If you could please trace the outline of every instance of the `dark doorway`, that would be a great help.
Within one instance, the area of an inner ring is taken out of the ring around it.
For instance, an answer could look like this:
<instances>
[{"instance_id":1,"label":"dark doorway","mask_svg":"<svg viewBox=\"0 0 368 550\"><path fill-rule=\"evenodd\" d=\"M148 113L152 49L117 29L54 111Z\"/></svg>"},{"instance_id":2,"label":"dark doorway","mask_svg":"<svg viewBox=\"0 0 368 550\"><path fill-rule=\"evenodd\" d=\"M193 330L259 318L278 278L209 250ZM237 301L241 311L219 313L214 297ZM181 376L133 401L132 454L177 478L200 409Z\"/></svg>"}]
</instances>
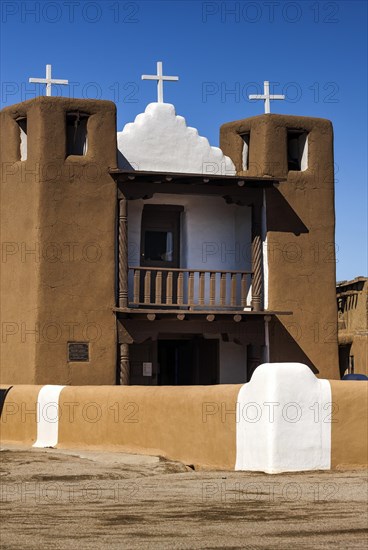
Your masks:
<instances>
[{"instance_id":1,"label":"dark doorway","mask_svg":"<svg viewBox=\"0 0 368 550\"><path fill-rule=\"evenodd\" d=\"M219 383L219 341L214 339L208 340L195 337L191 339L171 340L158 340L158 385L210 385Z\"/></svg>"},{"instance_id":2,"label":"dark doorway","mask_svg":"<svg viewBox=\"0 0 368 550\"><path fill-rule=\"evenodd\" d=\"M341 379L345 374L349 373L354 373L354 362L351 355L351 350L352 344L345 345L339 345L339 359L340 375Z\"/></svg>"}]
</instances>

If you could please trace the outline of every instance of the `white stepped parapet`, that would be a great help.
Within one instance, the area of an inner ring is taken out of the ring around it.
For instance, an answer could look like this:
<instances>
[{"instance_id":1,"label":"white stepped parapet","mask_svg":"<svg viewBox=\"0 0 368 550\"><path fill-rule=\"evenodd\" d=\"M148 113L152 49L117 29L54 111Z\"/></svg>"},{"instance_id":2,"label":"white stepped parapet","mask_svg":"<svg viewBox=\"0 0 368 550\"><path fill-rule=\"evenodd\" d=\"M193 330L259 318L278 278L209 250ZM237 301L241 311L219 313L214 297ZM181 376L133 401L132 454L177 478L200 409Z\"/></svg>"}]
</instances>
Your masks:
<instances>
[{"instance_id":1,"label":"white stepped parapet","mask_svg":"<svg viewBox=\"0 0 368 550\"><path fill-rule=\"evenodd\" d=\"M144 113L139 114L133 123L126 124L123 130L117 134L118 149L120 153L119 158L119 168L126 168L131 167L136 170L185 173L192 173L214 175L236 175L235 167L231 159L223 154L220 148L211 146L206 138L198 135L198 131L194 128L187 126L184 117L176 115L174 105L165 103L150 103Z\"/></svg>"}]
</instances>

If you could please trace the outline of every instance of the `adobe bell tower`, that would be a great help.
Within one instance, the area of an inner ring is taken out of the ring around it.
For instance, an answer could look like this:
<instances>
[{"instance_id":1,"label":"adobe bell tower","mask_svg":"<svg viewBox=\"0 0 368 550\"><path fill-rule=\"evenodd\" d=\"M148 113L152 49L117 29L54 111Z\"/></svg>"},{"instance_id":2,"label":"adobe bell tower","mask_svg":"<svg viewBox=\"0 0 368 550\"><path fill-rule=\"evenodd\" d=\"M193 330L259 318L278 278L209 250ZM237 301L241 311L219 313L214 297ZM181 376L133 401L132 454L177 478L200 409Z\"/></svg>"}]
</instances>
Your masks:
<instances>
[{"instance_id":1,"label":"adobe bell tower","mask_svg":"<svg viewBox=\"0 0 368 550\"><path fill-rule=\"evenodd\" d=\"M51 97L39 97L7 108L1 112L1 222L2 240L1 293L2 341L0 382L11 384L114 384L116 364L116 330L113 309L115 302L115 250L116 186L108 171L116 167L116 119L115 106L112 102Z\"/></svg>"},{"instance_id":2,"label":"adobe bell tower","mask_svg":"<svg viewBox=\"0 0 368 550\"><path fill-rule=\"evenodd\" d=\"M333 131L331 122L325 119L271 114L267 114L225 124L220 129L220 148L234 161L239 175L250 176L272 176L281 180L278 186L265 190L264 198L263 265L265 285L264 308L276 311L293 311L292 315L276 317L269 325L270 361L298 361L308 364L320 378L339 379L337 335L337 315L335 281L335 239L333 140Z\"/></svg>"}]
</instances>

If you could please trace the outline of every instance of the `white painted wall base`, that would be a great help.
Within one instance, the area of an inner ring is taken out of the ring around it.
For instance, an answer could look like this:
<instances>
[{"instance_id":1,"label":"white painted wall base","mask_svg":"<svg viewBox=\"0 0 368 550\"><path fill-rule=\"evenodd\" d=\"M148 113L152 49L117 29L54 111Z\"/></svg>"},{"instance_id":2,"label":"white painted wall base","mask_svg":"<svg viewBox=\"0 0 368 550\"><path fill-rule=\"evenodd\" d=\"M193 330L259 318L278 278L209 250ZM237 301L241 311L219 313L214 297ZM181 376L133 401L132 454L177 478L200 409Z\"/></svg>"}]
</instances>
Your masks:
<instances>
[{"instance_id":1,"label":"white painted wall base","mask_svg":"<svg viewBox=\"0 0 368 550\"><path fill-rule=\"evenodd\" d=\"M331 469L331 389L329 381L317 379L307 366L299 363L265 363L256 369L250 382L242 386L238 395L236 457L236 470L262 471L268 473L310 470Z\"/></svg>"},{"instance_id":2,"label":"white painted wall base","mask_svg":"<svg viewBox=\"0 0 368 550\"><path fill-rule=\"evenodd\" d=\"M57 445L58 441L58 435L59 413L58 406L60 393L65 386L57 385L44 385L41 389L38 395L37 406L37 439L33 446L34 447L53 447Z\"/></svg>"}]
</instances>

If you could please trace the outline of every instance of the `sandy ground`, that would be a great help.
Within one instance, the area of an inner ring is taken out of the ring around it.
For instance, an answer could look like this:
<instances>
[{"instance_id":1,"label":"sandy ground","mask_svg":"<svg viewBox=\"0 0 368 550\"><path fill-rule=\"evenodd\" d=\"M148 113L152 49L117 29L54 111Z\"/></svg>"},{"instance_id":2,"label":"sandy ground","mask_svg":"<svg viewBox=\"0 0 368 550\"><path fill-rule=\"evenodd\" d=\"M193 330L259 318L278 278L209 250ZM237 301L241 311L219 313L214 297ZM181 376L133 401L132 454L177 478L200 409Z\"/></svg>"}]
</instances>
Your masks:
<instances>
[{"instance_id":1,"label":"sandy ground","mask_svg":"<svg viewBox=\"0 0 368 550\"><path fill-rule=\"evenodd\" d=\"M253 473L194 471L182 464L155 457L110 453L30 449L7 445L0 451L1 479L1 549L95 549L205 549L220 548L253 550L258 549L364 549L368 547L368 476L366 471L324 472L272 475Z\"/></svg>"}]
</instances>

